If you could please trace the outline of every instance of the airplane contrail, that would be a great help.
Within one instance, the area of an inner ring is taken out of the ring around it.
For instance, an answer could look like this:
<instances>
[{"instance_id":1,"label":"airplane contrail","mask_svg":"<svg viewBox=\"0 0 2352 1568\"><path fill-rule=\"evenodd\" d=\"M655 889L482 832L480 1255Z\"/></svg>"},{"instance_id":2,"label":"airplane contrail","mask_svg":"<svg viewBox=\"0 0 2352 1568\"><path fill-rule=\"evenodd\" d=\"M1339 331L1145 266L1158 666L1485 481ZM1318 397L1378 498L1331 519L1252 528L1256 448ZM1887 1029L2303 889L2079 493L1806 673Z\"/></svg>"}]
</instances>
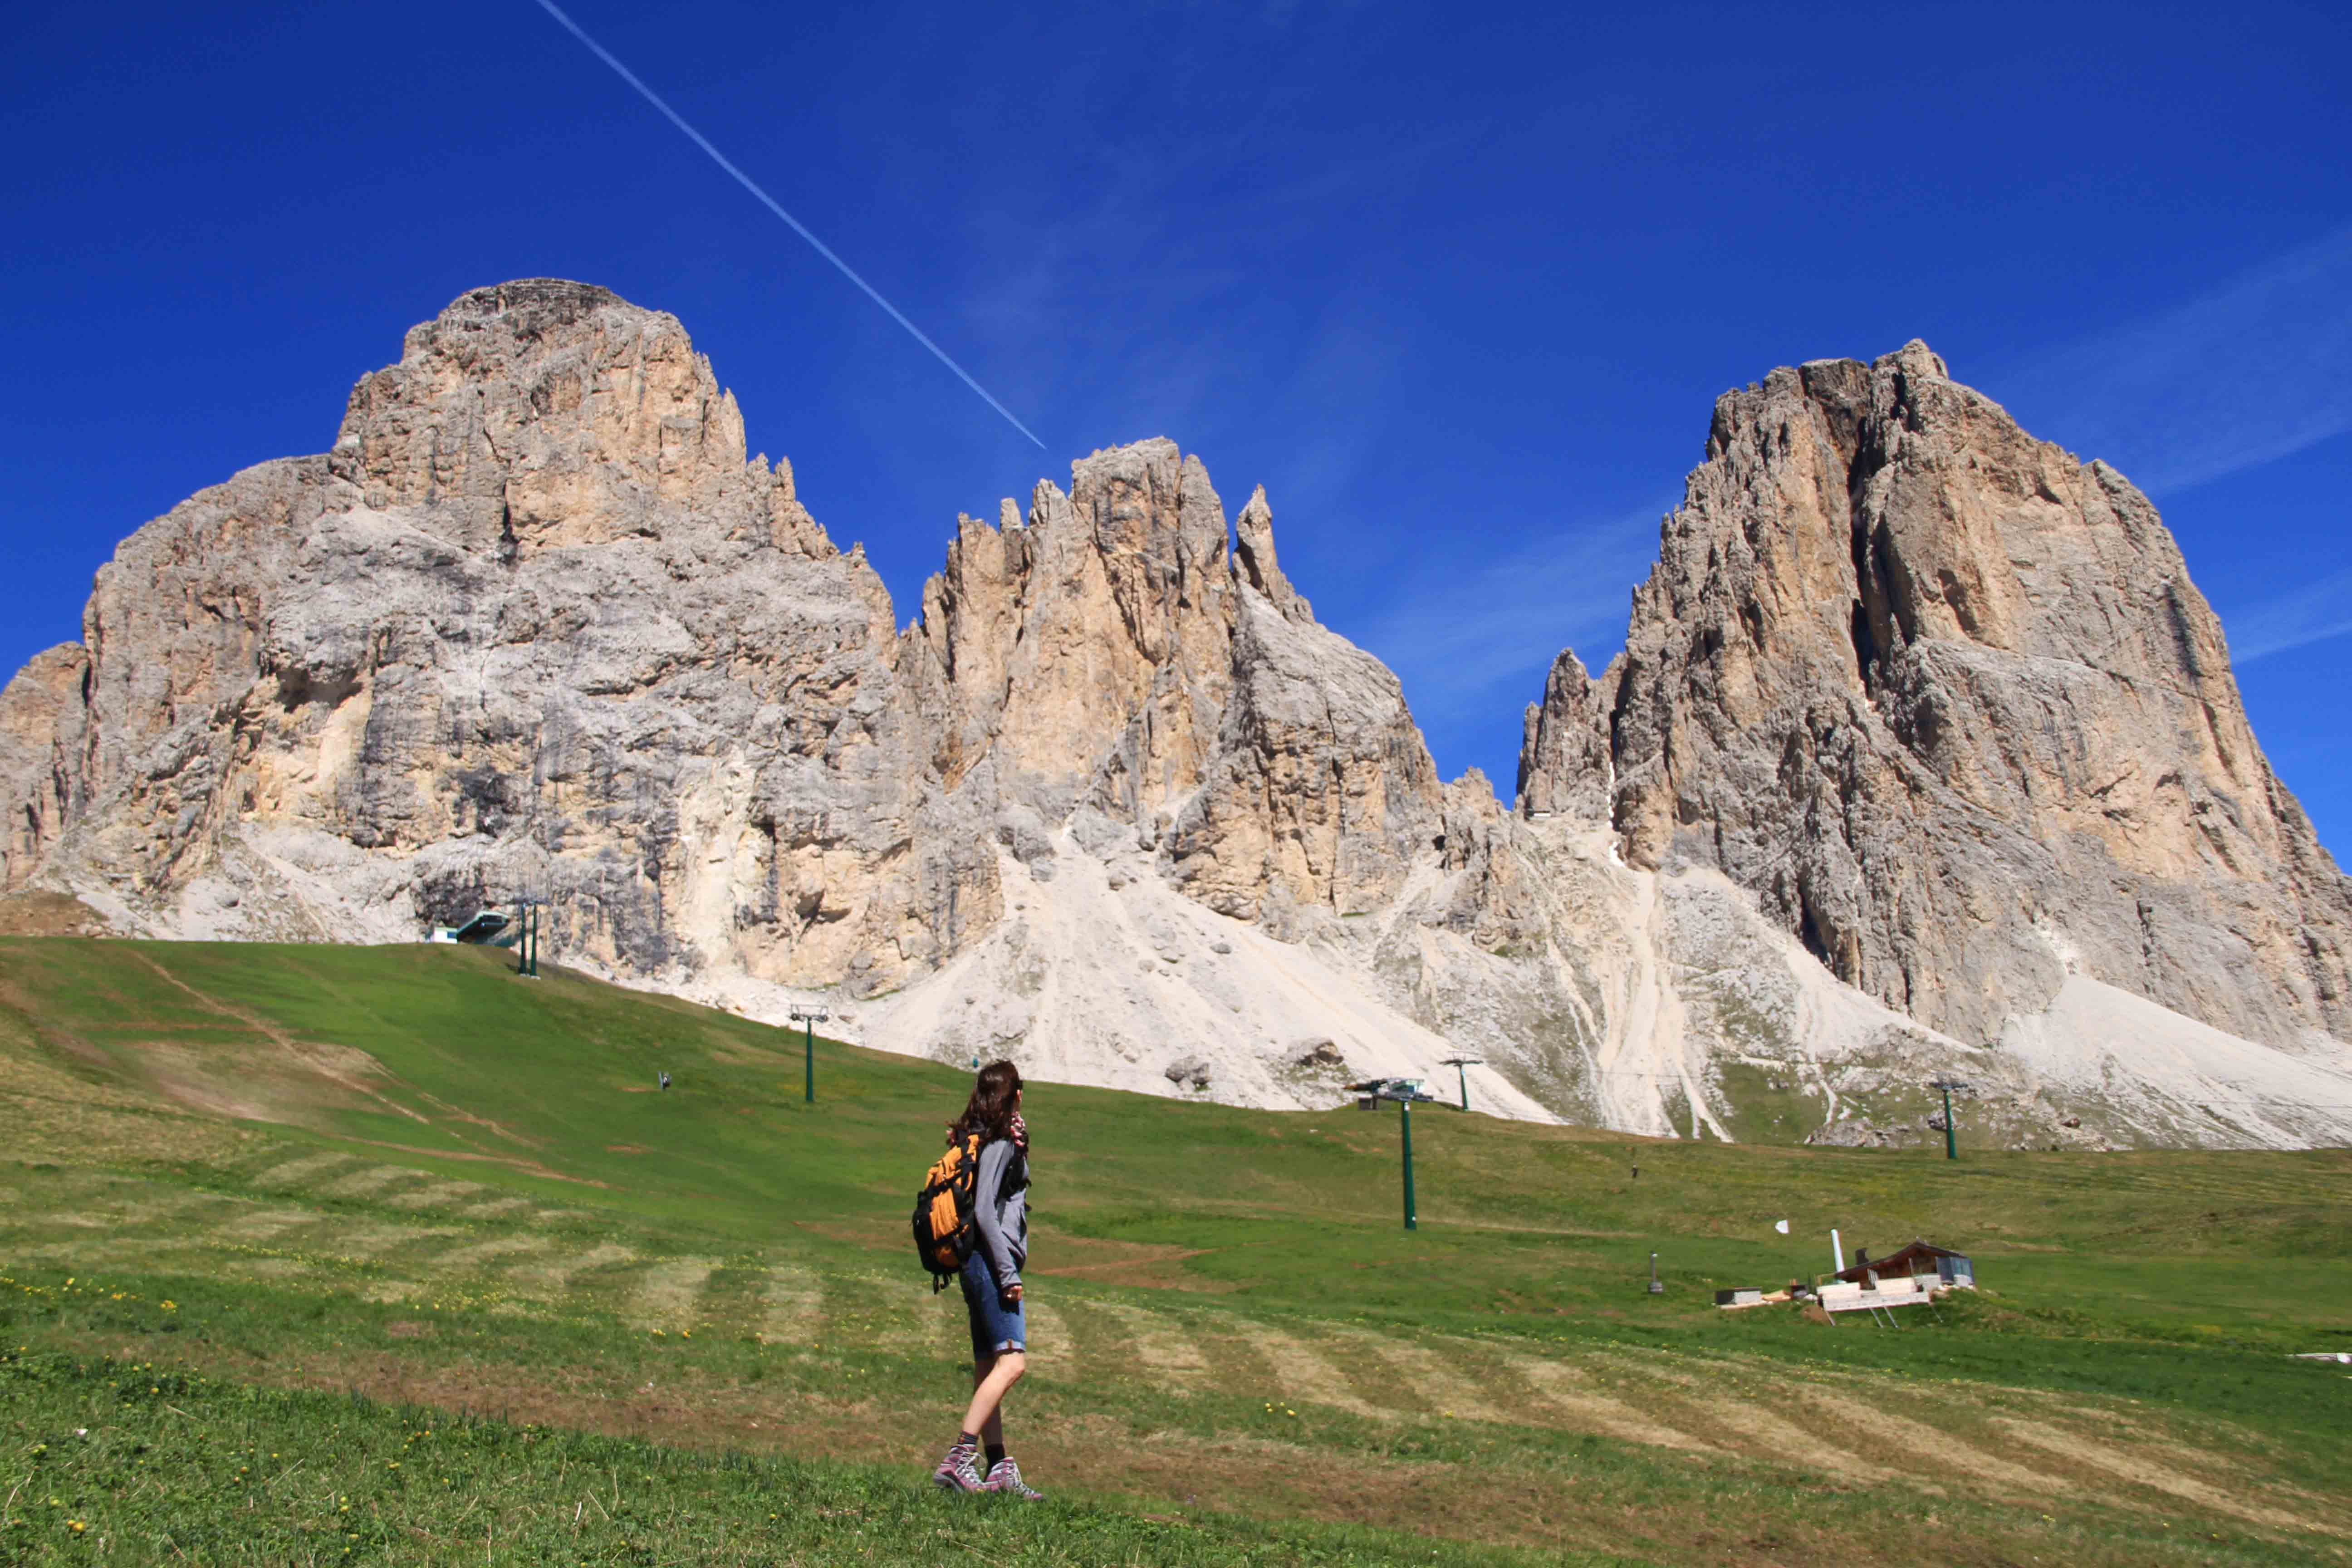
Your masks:
<instances>
[{"instance_id":1,"label":"airplane contrail","mask_svg":"<svg viewBox=\"0 0 2352 1568\"><path fill-rule=\"evenodd\" d=\"M551 0L536 0L541 8L642 96L726 172L842 273L1003 417L1043 450L1045 445L981 384L862 277L665 101Z\"/></svg>"}]
</instances>

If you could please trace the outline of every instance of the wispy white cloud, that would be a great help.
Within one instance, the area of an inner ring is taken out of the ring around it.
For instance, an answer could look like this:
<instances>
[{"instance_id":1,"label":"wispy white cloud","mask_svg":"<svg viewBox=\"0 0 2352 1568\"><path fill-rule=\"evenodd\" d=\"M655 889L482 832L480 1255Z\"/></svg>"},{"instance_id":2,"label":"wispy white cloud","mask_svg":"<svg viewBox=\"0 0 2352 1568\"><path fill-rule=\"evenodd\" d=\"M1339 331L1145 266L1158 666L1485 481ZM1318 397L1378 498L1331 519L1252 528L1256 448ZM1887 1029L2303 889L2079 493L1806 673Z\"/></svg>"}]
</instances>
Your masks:
<instances>
[{"instance_id":1,"label":"wispy white cloud","mask_svg":"<svg viewBox=\"0 0 2352 1568\"><path fill-rule=\"evenodd\" d=\"M1542 673L1563 647L1571 647L1595 670L1623 644L1633 588L1647 573L1656 555L1658 519L1671 505L1661 504L1540 534L1462 572L1425 575L1366 633L1363 644L1396 668L1417 717L1432 731L1490 723L1497 689L1510 683L1518 702L1538 699Z\"/></svg>"},{"instance_id":2,"label":"wispy white cloud","mask_svg":"<svg viewBox=\"0 0 2352 1568\"><path fill-rule=\"evenodd\" d=\"M2229 618L2231 651L2234 661L2241 665L2352 633L2352 570L2346 570L2242 610Z\"/></svg>"},{"instance_id":3,"label":"wispy white cloud","mask_svg":"<svg viewBox=\"0 0 2352 1568\"><path fill-rule=\"evenodd\" d=\"M2084 456L2104 458L2151 494L2178 490L2287 456L2352 428L2352 226L2242 273L2212 291L2158 315L2066 345L2001 381L2005 399L2034 430Z\"/></svg>"}]
</instances>

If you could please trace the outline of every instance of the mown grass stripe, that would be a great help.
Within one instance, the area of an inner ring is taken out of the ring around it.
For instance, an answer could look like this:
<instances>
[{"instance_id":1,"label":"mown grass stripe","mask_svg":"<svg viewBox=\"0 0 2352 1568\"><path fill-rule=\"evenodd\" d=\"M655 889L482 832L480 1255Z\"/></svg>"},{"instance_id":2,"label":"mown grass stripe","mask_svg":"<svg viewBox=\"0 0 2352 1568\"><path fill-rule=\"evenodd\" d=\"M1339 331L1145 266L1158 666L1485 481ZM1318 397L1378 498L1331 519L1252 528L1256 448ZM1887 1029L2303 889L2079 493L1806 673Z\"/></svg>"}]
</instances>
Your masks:
<instances>
[{"instance_id":1,"label":"mown grass stripe","mask_svg":"<svg viewBox=\"0 0 2352 1568\"><path fill-rule=\"evenodd\" d=\"M282 1163L252 1178L252 1185L264 1188L285 1187L305 1183L325 1172L352 1162L357 1157L342 1152L327 1152Z\"/></svg>"},{"instance_id":2,"label":"mown grass stripe","mask_svg":"<svg viewBox=\"0 0 2352 1568\"><path fill-rule=\"evenodd\" d=\"M1718 1446L1654 1419L1653 1415L1598 1389L1587 1373L1561 1361L1533 1355L1507 1356L1504 1365L1520 1380L1538 1405L1553 1416L1555 1424L1644 1446L1720 1452Z\"/></svg>"},{"instance_id":3,"label":"mown grass stripe","mask_svg":"<svg viewBox=\"0 0 2352 1568\"><path fill-rule=\"evenodd\" d=\"M207 1234L213 1239L239 1243L256 1243L269 1240L289 1231L318 1224L323 1216L315 1211L285 1209L274 1209L246 1214L211 1228Z\"/></svg>"},{"instance_id":4,"label":"mown grass stripe","mask_svg":"<svg viewBox=\"0 0 2352 1568\"><path fill-rule=\"evenodd\" d=\"M824 1321L823 1284L814 1273L796 1264L777 1263L768 1266L763 1285L758 1335L768 1343L819 1343Z\"/></svg>"},{"instance_id":5,"label":"mown grass stripe","mask_svg":"<svg viewBox=\"0 0 2352 1568\"><path fill-rule=\"evenodd\" d=\"M404 1224L367 1224L319 1239L317 1245L332 1249L343 1255L373 1261L391 1260L412 1248L467 1234L455 1226Z\"/></svg>"},{"instance_id":6,"label":"mown grass stripe","mask_svg":"<svg viewBox=\"0 0 2352 1568\"><path fill-rule=\"evenodd\" d=\"M1271 1393L1286 1402L1318 1404L1367 1417L1390 1418L1394 1411L1369 1401L1341 1370L1309 1342L1264 1323L1237 1317L1233 1321L1238 1336L1265 1365L1271 1376Z\"/></svg>"},{"instance_id":7,"label":"mown grass stripe","mask_svg":"<svg viewBox=\"0 0 2352 1568\"><path fill-rule=\"evenodd\" d=\"M450 1206L486 1190L479 1184L459 1180L437 1183L420 1190L394 1194L385 1200L387 1206L404 1209L417 1209Z\"/></svg>"},{"instance_id":8,"label":"mown grass stripe","mask_svg":"<svg viewBox=\"0 0 2352 1568\"><path fill-rule=\"evenodd\" d=\"M1747 1400L1685 1390L1678 1395L1660 1394L1656 1403L1662 1413L1672 1412L1675 1425L1704 1432L1725 1446L1768 1461L1816 1471L1851 1481L1877 1482L1890 1479L1895 1472L1864 1457L1814 1427L1798 1423Z\"/></svg>"},{"instance_id":9,"label":"mown grass stripe","mask_svg":"<svg viewBox=\"0 0 2352 1568\"><path fill-rule=\"evenodd\" d=\"M664 1259L649 1265L635 1281L626 1318L638 1327L670 1331L693 1328L698 1320L704 1286L719 1264L716 1259L690 1257Z\"/></svg>"},{"instance_id":10,"label":"mown grass stripe","mask_svg":"<svg viewBox=\"0 0 2352 1568\"><path fill-rule=\"evenodd\" d=\"M1089 1303L1089 1309L1117 1322L1124 1352L1152 1384L1176 1393L1192 1393L1209 1385L1211 1362L1200 1345L1185 1331L1180 1321L1158 1311L1119 1301L1101 1300Z\"/></svg>"},{"instance_id":11,"label":"mown grass stripe","mask_svg":"<svg viewBox=\"0 0 2352 1568\"><path fill-rule=\"evenodd\" d=\"M1026 1359L1030 1375L1044 1381L1068 1383L1080 1376L1079 1363L1068 1320L1059 1309L1048 1302L1031 1300L1024 1303L1029 1340Z\"/></svg>"},{"instance_id":12,"label":"mown grass stripe","mask_svg":"<svg viewBox=\"0 0 2352 1568\"><path fill-rule=\"evenodd\" d=\"M1402 1395L1394 1401L1400 1407L1425 1415L1507 1423L1511 1417L1490 1403L1482 1385L1464 1370L1461 1359L1470 1353L1468 1345L1457 1343L1441 1351L1416 1340L1343 1330L1326 1342L1345 1350L1347 1365L1385 1371L1374 1373L1391 1393Z\"/></svg>"},{"instance_id":13,"label":"mown grass stripe","mask_svg":"<svg viewBox=\"0 0 2352 1568\"><path fill-rule=\"evenodd\" d=\"M514 1267L509 1272L509 1279L524 1288L556 1299L584 1289L583 1279L635 1263L638 1255L626 1247L606 1241L582 1251L562 1253L547 1258L534 1257L530 1262Z\"/></svg>"},{"instance_id":14,"label":"mown grass stripe","mask_svg":"<svg viewBox=\"0 0 2352 1568\"><path fill-rule=\"evenodd\" d=\"M2297 1512L2252 1500L2234 1489L2220 1487L2179 1471L2139 1453L2132 1453L2092 1440L2082 1433L2056 1428L2036 1421L2003 1416L1994 1418L1999 1428L2009 1436L2063 1460L2096 1470L2136 1486L2146 1487L2182 1501L2270 1528L2305 1531L2324 1531L2324 1525Z\"/></svg>"},{"instance_id":15,"label":"mown grass stripe","mask_svg":"<svg viewBox=\"0 0 2352 1568\"><path fill-rule=\"evenodd\" d=\"M439 1270L475 1270L503 1262L510 1264L515 1258L544 1252L552 1245L541 1237L513 1236L488 1239L455 1249L435 1258L431 1266Z\"/></svg>"},{"instance_id":16,"label":"mown grass stripe","mask_svg":"<svg viewBox=\"0 0 2352 1568\"><path fill-rule=\"evenodd\" d=\"M320 1189L324 1195L340 1198L360 1198L375 1196L390 1187L407 1181L424 1179L422 1173L407 1168L378 1164L345 1175L329 1183Z\"/></svg>"},{"instance_id":17,"label":"mown grass stripe","mask_svg":"<svg viewBox=\"0 0 2352 1568\"><path fill-rule=\"evenodd\" d=\"M1845 1396L1814 1385L1801 1390L1802 1407L1813 1415L1813 1424L1872 1441L1874 1457L1894 1467L1933 1478L1947 1478L1956 1472L2012 1493L2041 1495L2066 1490L2066 1483L2050 1474L2016 1464L1962 1438L1947 1426L1914 1420L1882 1408L1863 1398Z\"/></svg>"}]
</instances>

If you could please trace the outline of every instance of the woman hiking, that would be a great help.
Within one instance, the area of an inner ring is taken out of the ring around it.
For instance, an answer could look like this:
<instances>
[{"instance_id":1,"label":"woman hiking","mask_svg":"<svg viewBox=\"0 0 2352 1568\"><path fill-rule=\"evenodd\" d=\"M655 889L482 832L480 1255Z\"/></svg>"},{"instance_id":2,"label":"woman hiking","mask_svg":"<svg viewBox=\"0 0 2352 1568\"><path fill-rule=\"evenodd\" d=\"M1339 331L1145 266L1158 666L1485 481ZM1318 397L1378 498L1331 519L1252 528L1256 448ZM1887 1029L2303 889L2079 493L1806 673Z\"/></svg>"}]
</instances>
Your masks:
<instances>
[{"instance_id":1,"label":"woman hiking","mask_svg":"<svg viewBox=\"0 0 2352 1568\"><path fill-rule=\"evenodd\" d=\"M1001 1405L1004 1397L1025 1373L1026 1341L1020 1268L1026 1262L1027 1131L1020 1112L1023 1082L1014 1065L1002 1059L981 1069L964 1111L947 1130L950 1146L973 1136L981 1140L974 1201L978 1242L961 1266L960 1281L967 1308L974 1358L975 1390L956 1441L934 1469L934 1484L950 1490L1003 1492L1034 1500L1043 1495L1026 1486L1003 1444ZM984 1454L987 1468L983 1476L977 1464Z\"/></svg>"}]
</instances>

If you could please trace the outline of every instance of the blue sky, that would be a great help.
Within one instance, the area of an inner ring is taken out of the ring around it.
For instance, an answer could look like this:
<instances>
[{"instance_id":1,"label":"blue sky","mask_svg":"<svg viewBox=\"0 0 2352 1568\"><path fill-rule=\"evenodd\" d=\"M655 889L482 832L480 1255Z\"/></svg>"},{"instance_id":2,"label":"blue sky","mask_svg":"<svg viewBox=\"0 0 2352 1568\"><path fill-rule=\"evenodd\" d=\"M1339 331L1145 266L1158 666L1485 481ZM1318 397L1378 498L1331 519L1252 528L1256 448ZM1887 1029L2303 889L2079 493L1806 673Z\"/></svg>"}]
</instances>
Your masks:
<instances>
[{"instance_id":1,"label":"blue sky","mask_svg":"<svg viewBox=\"0 0 2352 1568\"><path fill-rule=\"evenodd\" d=\"M680 316L740 402L754 447L793 458L805 500L840 542L864 541L907 617L954 525L1098 446L1164 433L1203 457L1232 508L1265 483L1286 566L1326 621L1395 666L1444 769L1480 765L1508 793L1521 708L1560 645L1605 661L1720 391L1803 358L1883 353L1918 335L2041 436L2113 461L2153 493L2229 631L2258 735L2334 848L2352 846L2352 13L2341 8L1538 8L1434 6L812 7L572 0L569 11L950 353L1046 444L1033 447L528 0L397 4L20 9L0 71L0 279L14 362L0 385L0 665L75 635L91 570L140 522L252 461L326 448L353 379L397 357L402 331L471 286L533 274L583 278Z\"/></svg>"}]
</instances>

